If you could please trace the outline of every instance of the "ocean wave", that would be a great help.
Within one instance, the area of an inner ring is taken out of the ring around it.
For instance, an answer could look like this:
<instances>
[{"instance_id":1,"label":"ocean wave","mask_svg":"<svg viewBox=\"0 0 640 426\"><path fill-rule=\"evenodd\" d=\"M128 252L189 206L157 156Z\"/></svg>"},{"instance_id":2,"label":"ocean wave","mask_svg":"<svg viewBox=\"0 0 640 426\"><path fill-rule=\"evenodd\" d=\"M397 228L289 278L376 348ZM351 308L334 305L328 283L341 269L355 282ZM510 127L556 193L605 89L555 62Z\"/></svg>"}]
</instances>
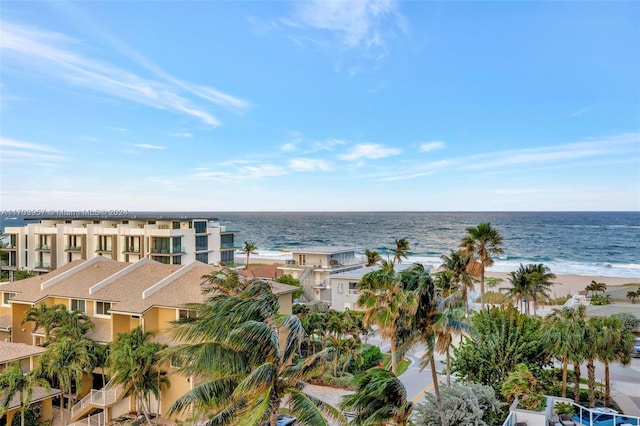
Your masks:
<instances>
[{"instance_id":1,"label":"ocean wave","mask_svg":"<svg viewBox=\"0 0 640 426\"><path fill-rule=\"evenodd\" d=\"M561 260L557 260L541 261L537 258L530 259L524 258L512 258L507 260L496 259L494 265L488 268L489 271L502 272L511 272L517 270L521 264L525 265L533 263L542 263L549 268L552 273L566 275L600 276L605 277L616 277L640 279L640 264L631 263L621 264L580 262ZM266 260L270 259L282 261L292 259L294 254L290 251L260 250L257 254L252 254L250 258L255 261ZM403 263L419 263L437 268L441 266L443 260L438 256L434 256L410 255ZM242 253L238 251L235 256L240 260L244 258Z\"/></svg>"}]
</instances>

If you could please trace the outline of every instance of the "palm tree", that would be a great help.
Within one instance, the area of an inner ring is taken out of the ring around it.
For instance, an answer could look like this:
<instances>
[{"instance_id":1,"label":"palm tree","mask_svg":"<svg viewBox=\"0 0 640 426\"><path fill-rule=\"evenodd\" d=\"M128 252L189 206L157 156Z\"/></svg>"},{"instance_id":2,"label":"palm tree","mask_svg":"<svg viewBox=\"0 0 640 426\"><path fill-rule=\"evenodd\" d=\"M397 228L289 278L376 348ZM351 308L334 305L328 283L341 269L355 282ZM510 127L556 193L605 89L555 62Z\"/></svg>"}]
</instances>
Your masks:
<instances>
[{"instance_id":1,"label":"palm tree","mask_svg":"<svg viewBox=\"0 0 640 426\"><path fill-rule=\"evenodd\" d=\"M39 328L43 329L45 336L45 340L49 341L52 329L59 327L62 323L64 315L63 313L67 310L66 306L62 304L57 304L50 307L44 304L30 307L25 313L25 317L22 321L22 325L28 322L33 322L33 328L32 332L36 332Z\"/></svg>"},{"instance_id":2,"label":"palm tree","mask_svg":"<svg viewBox=\"0 0 640 426\"><path fill-rule=\"evenodd\" d=\"M94 357L90 349L92 344L87 338L75 339L65 336L54 341L48 345L46 351L41 355L40 360L42 370L44 374L53 379L57 380L61 389L68 394L69 401L67 408L67 420L69 420L71 407L73 401L72 392L74 383L79 391L82 387L82 378L84 374L91 374L92 366L95 364ZM61 416L64 424L70 424L65 419L63 407L61 405Z\"/></svg>"},{"instance_id":3,"label":"palm tree","mask_svg":"<svg viewBox=\"0 0 640 426\"><path fill-rule=\"evenodd\" d=\"M600 292L605 292L607 287L605 283L599 283L594 280L592 280L592 282L588 285L585 288L586 292L591 291L593 296Z\"/></svg>"},{"instance_id":4,"label":"palm tree","mask_svg":"<svg viewBox=\"0 0 640 426\"><path fill-rule=\"evenodd\" d=\"M160 359L160 352L167 346L150 340L154 334L150 332L143 332L141 327L137 327L128 333L120 333L112 344L109 356L109 369L112 383L130 387L139 407L141 407L147 423L151 425L149 414L151 410L148 401L151 394L158 398L160 394L161 386L168 386L169 382L165 372L158 367Z\"/></svg>"},{"instance_id":5,"label":"palm tree","mask_svg":"<svg viewBox=\"0 0 640 426\"><path fill-rule=\"evenodd\" d=\"M468 308L468 291L473 289L473 280L468 270L468 268L471 258L468 254L458 251L451 250L449 255L441 255L442 263L441 268L445 271L449 272L451 281L455 287L460 289L462 299L466 307Z\"/></svg>"},{"instance_id":6,"label":"palm tree","mask_svg":"<svg viewBox=\"0 0 640 426\"><path fill-rule=\"evenodd\" d=\"M357 303L365 312L363 319L365 326L376 325L380 336L390 341L391 363L392 372L397 375L398 357L397 351L398 339L398 333L402 322L413 315L417 307L415 293L403 289L400 284L400 277L395 271L392 263L384 262L382 267L363 276L358 286L360 293Z\"/></svg>"},{"instance_id":7,"label":"palm tree","mask_svg":"<svg viewBox=\"0 0 640 426\"><path fill-rule=\"evenodd\" d=\"M0 389L3 389L0 410L0 415L8 410L15 395L19 395L19 399L20 407L18 411L21 419L21 425L24 426L25 422L25 412L30 406L33 395L33 391L36 386L42 386L48 390L52 389L45 379L38 376L37 370L33 370L26 374L22 372L19 361L12 361L4 370L0 375Z\"/></svg>"},{"instance_id":8,"label":"palm tree","mask_svg":"<svg viewBox=\"0 0 640 426\"><path fill-rule=\"evenodd\" d=\"M256 253L258 248L256 244L251 241L244 241L243 246L241 253L246 254L246 258L245 269L248 269L250 256L251 254Z\"/></svg>"},{"instance_id":9,"label":"palm tree","mask_svg":"<svg viewBox=\"0 0 640 426\"><path fill-rule=\"evenodd\" d=\"M562 379L561 396L566 397L567 380L569 359L572 352L576 346L575 337L572 332L572 321L576 314L575 308L564 308L562 309L556 309L544 319L544 326L542 329L542 338L545 348L556 358L562 362Z\"/></svg>"},{"instance_id":10,"label":"palm tree","mask_svg":"<svg viewBox=\"0 0 640 426\"><path fill-rule=\"evenodd\" d=\"M169 415L188 411L193 412L196 418L208 425L226 424L261 425L265 422L275 426L283 398L288 397L290 408L301 424L324 426L329 424L324 416L346 426L346 420L337 409L303 392L304 382L318 374L324 367L328 358L328 350L323 350L301 361L296 360L305 334L300 320L294 315L278 315L278 300L266 282L256 281L244 291L236 295L215 295L209 298L206 303L191 305L197 315L189 321L176 321L170 334L186 343L171 347L165 351L167 359L171 360L181 374L201 377L201 383L178 399L169 410Z\"/></svg>"},{"instance_id":11,"label":"palm tree","mask_svg":"<svg viewBox=\"0 0 640 426\"><path fill-rule=\"evenodd\" d=\"M354 426L372 426L377 425L400 426L408 425L413 409L413 403L407 399L406 389L402 383L393 373L381 368L373 368L358 376L355 381L357 388L355 393L344 396L339 406L343 410L355 413L355 418L350 424Z\"/></svg>"},{"instance_id":12,"label":"palm tree","mask_svg":"<svg viewBox=\"0 0 640 426\"><path fill-rule=\"evenodd\" d=\"M209 293L217 293L227 295L232 295L237 294L245 290L248 285L250 284L251 280L241 280L240 276L238 272L227 267L220 270L214 270L209 274L203 275L202 278L208 282L208 286L205 291Z\"/></svg>"},{"instance_id":13,"label":"palm tree","mask_svg":"<svg viewBox=\"0 0 640 426\"><path fill-rule=\"evenodd\" d=\"M477 227L470 227L466 229L467 234L462 240L460 244L463 253L468 255L472 258L469 263L469 272L474 276L479 276L481 285L481 308L484 309L484 300L485 268L494 264L492 254L499 254L505 252L501 247L503 240L496 228L491 227L490 223L481 222Z\"/></svg>"},{"instance_id":14,"label":"palm tree","mask_svg":"<svg viewBox=\"0 0 640 426\"><path fill-rule=\"evenodd\" d=\"M574 384L574 401L577 405L580 401L580 379L581 375L580 368L586 358L585 353L587 349L589 333L585 306L581 305L576 308L565 308L563 315L567 322L567 344L569 348L568 357L569 362L573 363Z\"/></svg>"},{"instance_id":15,"label":"palm tree","mask_svg":"<svg viewBox=\"0 0 640 426\"><path fill-rule=\"evenodd\" d=\"M625 330L622 323L619 319L611 317L600 318L602 326L599 331L601 334L600 345L597 356L597 359L603 363L605 368L605 392L603 400L605 406L609 406L611 397L610 394L610 362L621 361L624 366L629 363L631 359L631 351L633 343L633 334Z\"/></svg>"},{"instance_id":16,"label":"palm tree","mask_svg":"<svg viewBox=\"0 0 640 426\"><path fill-rule=\"evenodd\" d=\"M529 281L529 295L534 304L534 315L537 314L537 307L540 299L548 299L550 291L550 288L553 284L551 280L555 279L556 275L550 272L550 269L542 264L529 264L526 268L528 281Z\"/></svg>"},{"instance_id":17,"label":"palm tree","mask_svg":"<svg viewBox=\"0 0 640 426\"><path fill-rule=\"evenodd\" d=\"M627 292L626 297L630 300L632 304L635 304L635 299L640 297L640 289L639 289L636 291L631 290Z\"/></svg>"},{"instance_id":18,"label":"palm tree","mask_svg":"<svg viewBox=\"0 0 640 426\"><path fill-rule=\"evenodd\" d=\"M34 325L33 332L43 327L46 341L58 339L62 337L70 337L74 339L79 339L89 331L95 329L95 326L88 315L79 311L69 311L64 304L57 304L50 307L43 304L37 306L33 306L28 309L22 322L22 324L33 321Z\"/></svg>"},{"instance_id":19,"label":"palm tree","mask_svg":"<svg viewBox=\"0 0 640 426\"><path fill-rule=\"evenodd\" d=\"M520 264L519 270L510 272L508 279L512 287L508 290L507 297L514 300L520 304L520 312L526 311L528 315L528 303L525 309L524 311L523 309L524 300L529 292L529 282L526 270L522 264Z\"/></svg>"},{"instance_id":20,"label":"palm tree","mask_svg":"<svg viewBox=\"0 0 640 426\"><path fill-rule=\"evenodd\" d=\"M377 251L373 250L368 250L368 248L365 252L365 254L367 261L366 266L369 267L374 265L380 262L382 259L380 255Z\"/></svg>"},{"instance_id":21,"label":"palm tree","mask_svg":"<svg viewBox=\"0 0 640 426\"><path fill-rule=\"evenodd\" d=\"M401 263L403 258L407 260L408 254L410 249L408 240L405 238L401 238L395 240L396 247L389 250L394 254L393 263Z\"/></svg>"},{"instance_id":22,"label":"palm tree","mask_svg":"<svg viewBox=\"0 0 640 426\"><path fill-rule=\"evenodd\" d=\"M451 386L450 348L453 341L453 337L461 334L465 331L471 331L467 323L465 323L464 318L465 313L464 310L456 308L448 307L443 311L443 320L436 330L436 334L435 351L446 356L447 382L447 386Z\"/></svg>"}]
</instances>

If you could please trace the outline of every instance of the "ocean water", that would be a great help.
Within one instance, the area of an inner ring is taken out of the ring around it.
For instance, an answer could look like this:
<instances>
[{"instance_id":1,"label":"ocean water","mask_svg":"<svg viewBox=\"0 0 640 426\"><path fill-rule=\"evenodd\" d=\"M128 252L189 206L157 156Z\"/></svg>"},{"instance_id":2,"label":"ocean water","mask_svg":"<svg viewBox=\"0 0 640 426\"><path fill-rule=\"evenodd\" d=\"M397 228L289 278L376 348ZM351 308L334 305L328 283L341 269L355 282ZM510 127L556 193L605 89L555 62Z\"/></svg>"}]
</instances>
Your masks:
<instances>
[{"instance_id":1,"label":"ocean water","mask_svg":"<svg viewBox=\"0 0 640 426\"><path fill-rule=\"evenodd\" d=\"M320 245L358 247L363 254L365 249L376 250L385 257L397 238L408 238L411 250L409 261L419 261L436 266L440 264L440 256L457 249L466 229L482 222L489 222L502 234L504 253L497 256L491 270L507 272L517 269L520 263L543 263L557 274L568 274L640 278L640 212L506 212L502 213L438 212L358 212L283 213L221 213L217 215L223 224L240 227L241 232L236 236L239 243L249 239L257 245L259 253L265 256L287 256L281 250Z\"/></svg>"},{"instance_id":2,"label":"ocean water","mask_svg":"<svg viewBox=\"0 0 640 426\"><path fill-rule=\"evenodd\" d=\"M252 241L257 245L259 255L265 257L289 257L291 249L314 246L347 246L356 248L363 254L365 249L376 250L385 258L397 238L407 238L410 243L409 261L418 261L437 266L440 262L440 256L456 249L467 228L488 221L502 234L504 253L496 257L492 270L508 272L516 269L520 263L543 263L557 274L570 274L640 278L640 212L398 212L207 212L196 215L219 218L222 224L240 228L237 242ZM142 216L193 215L193 212L131 212ZM0 226L20 226L23 218L0 217Z\"/></svg>"}]
</instances>

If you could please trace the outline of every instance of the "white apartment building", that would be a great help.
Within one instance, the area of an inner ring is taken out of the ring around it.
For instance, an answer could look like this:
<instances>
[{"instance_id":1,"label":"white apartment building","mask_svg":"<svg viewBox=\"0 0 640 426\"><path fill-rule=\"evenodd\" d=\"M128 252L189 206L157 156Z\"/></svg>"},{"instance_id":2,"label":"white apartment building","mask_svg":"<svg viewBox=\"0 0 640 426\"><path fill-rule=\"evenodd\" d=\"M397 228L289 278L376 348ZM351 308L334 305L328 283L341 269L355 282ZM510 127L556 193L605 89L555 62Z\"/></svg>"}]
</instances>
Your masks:
<instances>
[{"instance_id":1,"label":"white apartment building","mask_svg":"<svg viewBox=\"0 0 640 426\"><path fill-rule=\"evenodd\" d=\"M120 216L101 216L25 219L34 222L18 227L6 227L3 234L8 244L1 250L8 253L8 258L1 261L0 270L9 271L10 276L17 268L43 273L76 260L87 260L100 256L122 262L135 262L143 258L148 258L164 264L182 265L197 261L213 265L234 263L234 251L241 246L235 244L235 234L240 230L221 225L218 219L205 217L132 215L128 217Z\"/></svg>"},{"instance_id":2,"label":"white apartment building","mask_svg":"<svg viewBox=\"0 0 640 426\"><path fill-rule=\"evenodd\" d=\"M289 274L299 280L304 292L304 297L310 301L320 301L331 304L331 288L328 281L331 275L362 268L366 262L366 258L356 255L357 248L349 247L317 246L306 248L297 248L292 251L292 259L286 261L284 265L279 265L278 268L285 274Z\"/></svg>"}]
</instances>

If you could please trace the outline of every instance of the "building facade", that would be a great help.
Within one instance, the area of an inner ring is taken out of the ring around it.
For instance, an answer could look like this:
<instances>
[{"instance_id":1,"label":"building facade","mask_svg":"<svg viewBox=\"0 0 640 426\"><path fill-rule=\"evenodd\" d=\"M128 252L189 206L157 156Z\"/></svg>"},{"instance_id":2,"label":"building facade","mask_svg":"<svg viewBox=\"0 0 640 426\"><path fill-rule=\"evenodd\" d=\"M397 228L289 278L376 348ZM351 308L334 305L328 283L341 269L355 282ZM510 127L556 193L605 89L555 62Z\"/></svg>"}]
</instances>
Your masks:
<instances>
[{"instance_id":1,"label":"building facade","mask_svg":"<svg viewBox=\"0 0 640 426\"><path fill-rule=\"evenodd\" d=\"M195 261L185 265L166 264L146 258L135 263L117 262L102 255L88 260L77 260L66 264L46 274L10 283L0 283L0 296L5 303L0 304L0 318L4 320L5 328L0 337L15 344L30 345L38 350L38 346L46 343L42 329L34 330L33 323L23 322L27 311L31 306L64 304L70 310L82 311L90 317L96 328L86 335L100 343L112 343L120 333L127 333L139 326L145 332L152 332L156 341L169 345L178 344L166 333L172 322L189 314L186 304L204 302L211 294L202 293L208 281L203 277L220 268ZM94 413L103 416L100 420L102 424L135 409L135 399L126 396L126 389L107 386L100 389L91 389L92 380L88 378L80 396L86 396L73 408L71 421L75 422ZM197 378L179 375L169 365L165 365L171 385L162 388L160 400L149 405L161 415L166 415L169 406L197 383ZM292 314L292 294L299 288L270 281L272 289L280 304L280 313Z\"/></svg>"},{"instance_id":2,"label":"building facade","mask_svg":"<svg viewBox=\"0 0 640 426\"><path fill-rule=\"evenodd\" d=\"M365 257L356 255L357 248L347 247L330 247L319 246L292 250L292 258L279 267L284 274L289 274L299 281L304 291L304 297L309 301L317 301L331 304L331 287L328 280L332 275L362 268L366 261Z\"/></svg>"},{"instance_id":3,"label":"building facade","mask_svg":"<svg viewBox=\"0 0 640 426\"><path fill-rule=\"evenodd\" d=\"M7 243L2 249L6 254L0 265L0 270L9 271L10 276L16 269L23 269L40 273L46 272L77 260L88 260L99 256L123 262L135 262L146 257L164 264L181 265L196 261L213 265L234 263L234 251L240 246L235 243L236 229L221 225L218 219L197 217L137 216L103 216L99 217L41 218L20 227L7 227L4 232Z\"/></svg>"}]
</instances>

